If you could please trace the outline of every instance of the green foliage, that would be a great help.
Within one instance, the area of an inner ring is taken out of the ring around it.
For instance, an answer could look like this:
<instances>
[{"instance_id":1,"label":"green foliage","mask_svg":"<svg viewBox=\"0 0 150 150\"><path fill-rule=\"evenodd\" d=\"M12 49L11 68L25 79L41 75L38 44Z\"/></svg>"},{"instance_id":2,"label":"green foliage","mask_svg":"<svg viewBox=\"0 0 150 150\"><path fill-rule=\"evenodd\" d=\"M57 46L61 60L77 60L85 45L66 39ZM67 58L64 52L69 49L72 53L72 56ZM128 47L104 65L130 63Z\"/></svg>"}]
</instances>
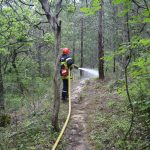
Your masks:
<instances>
[{"instance_id":1,"label":"green foliage","mask_svg":"<svg viewBox=\"0 0 150 150\"><path fill-rule=\"evenodd\" d=\"M148 46L149 48L150 44L150 38L148 39L140 39L139 44L141 44L143 46Z\"/></svg>"},{"instance_id":2,"label":"green foliage","mask_svg":"<svg viewBox=\"0 0 150 150\"><path fill-rule=\"evenodd\" d=\"M55 38L53 34L51 33L46 33L44 36L44 41L48 43L49 44L54 44Z\"/></svg>"},{"instance_id":3,"label":"green foliage","mask_svg":"<svg viewBox=\"0 0 150 150\"><path fill-rule=\"evenodd\" d=\"M112 0L113 4L117 5L123 3L127 1L125 0L113 0L113 2Z\"/></svg>"},{"instance_id":4,"label":"green foliage","mask_svg":"<svg viewBox=\"0 0 150 150\"><path fill-rule=\"evenodd\" d=\"M80 8L81 12L82 12L86 15L88 16L93 15L99 10L101 9L100 2L101 4L101 0L93 0L90 8L84 7Z\"/></svg>"},{"instance_id":5,"label":"green foliage","mask_svg":"<svg viewBox=\"0 0 150 150\"><path fill-rule=\"evenodd\" d=\"M119 17L123 17L124 16L130 11L131 7L131 1L129 0L113 0L113 4L116 5L123 5L123 10L121 10L118 14Z\"/></svg>"},{"instance_id":6,"label":"green foliage","mask_svg":"<svg viewBox=\"0 0 150 150\"><path fill-rule=\"evenodd\" d=\"M22 102L22 98L18 95L13 93L9 93L5 95L6 101L6 108L10 108L8 109L12 110L10 109L14 110L18 110L20 107Z\"/></svg>"},{"instance_id":7,"label":"green foliage","mask_svg":"<svg viewBox=\"0 0 150 150\"><path fill-rule=\"evenodd\" d=\"M71 4L67 6L67 11L70 13L74 13L76 9L76 7L72 4Z\"/></svg>"},{"instance_id":8,"label":"green foliage","mask_svg":"<svg viewBox=\"0 0 150 150\"><path fill-rule=\"evenodd\" d=\"M38 115L31 118L33 119L24 120L24 122L18 126L18 131L15 131L15 126L10 129L8 129L9 133L7 133L8 137L4 136L2 137L9 139L8 143L5 144L4 146L2 142L2 147L6 146L7 144L8 149L17 149L15 148L24 149L37 149L38 145L39 146L43 148L50 148L52 144L52 143L48 141L54 140L56 137L58 135L51 130L50 120L46 115L48 112L46 114ZM39 113L41 113L40 111ZM50 117L50 114L49 115Z\"/></svg>"},{"instance_id":9,"label":"green foliage","mask_svg":"<svg viewBox=\"0 0 150 150\"><path fill-rule=\"evenodd\" d=\"M0 48L0 54L5 55L11 54L10 53L7 49L3 48Z\"/></svg>"}]
</instances>

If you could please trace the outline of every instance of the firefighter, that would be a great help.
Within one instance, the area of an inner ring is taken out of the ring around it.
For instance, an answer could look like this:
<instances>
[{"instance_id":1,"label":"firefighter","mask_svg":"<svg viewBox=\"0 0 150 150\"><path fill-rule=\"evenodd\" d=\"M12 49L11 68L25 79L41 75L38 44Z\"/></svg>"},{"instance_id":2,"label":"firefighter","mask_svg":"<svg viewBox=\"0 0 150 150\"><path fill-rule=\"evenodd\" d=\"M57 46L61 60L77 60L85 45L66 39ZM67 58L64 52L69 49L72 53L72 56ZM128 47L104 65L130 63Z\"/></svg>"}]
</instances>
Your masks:
<instances>
[{"instance_id":1,"label":"firefighter","mask_svg":"<svg viewBox=\"0 0 150 150\"><path fill-rule=\"evenodd\" d=\"M68 48L63 48L62 50L62 54L60 58L60 74L62 78L63 82L62 97L62 101L65 102L67 101L68 95L68 83L69 73L69 69L72 69L73 66L74 68L78 69L78 66L75 65L72 58L71 58L69 54L70 54L70 49Z\"/></svg>"}]
</instances>

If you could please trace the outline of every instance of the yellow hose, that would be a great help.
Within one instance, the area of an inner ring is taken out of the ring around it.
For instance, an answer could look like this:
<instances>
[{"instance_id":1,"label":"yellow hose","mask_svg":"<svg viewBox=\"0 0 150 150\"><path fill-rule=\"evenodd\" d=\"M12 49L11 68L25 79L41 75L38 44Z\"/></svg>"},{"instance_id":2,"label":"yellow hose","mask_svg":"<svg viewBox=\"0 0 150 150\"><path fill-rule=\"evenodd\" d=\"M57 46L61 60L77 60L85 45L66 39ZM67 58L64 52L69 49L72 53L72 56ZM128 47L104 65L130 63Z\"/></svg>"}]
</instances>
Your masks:
<instances>
[{"instance_id":1,"label":"yellow hose","mask_svg":"<svg viewBox=\"0 0 150 150\"><path fill-rule=\"evenodd\" d=\"M52 148L52 150L55 150L58 144L59 143L62 136L66 128L70 118L71 114L71 103L70 90L70 71L69 69L69 73L68 84L68 93L69 105L69 109L67 118L61 131L55 143Z\"/></svg>"}]
</instances>

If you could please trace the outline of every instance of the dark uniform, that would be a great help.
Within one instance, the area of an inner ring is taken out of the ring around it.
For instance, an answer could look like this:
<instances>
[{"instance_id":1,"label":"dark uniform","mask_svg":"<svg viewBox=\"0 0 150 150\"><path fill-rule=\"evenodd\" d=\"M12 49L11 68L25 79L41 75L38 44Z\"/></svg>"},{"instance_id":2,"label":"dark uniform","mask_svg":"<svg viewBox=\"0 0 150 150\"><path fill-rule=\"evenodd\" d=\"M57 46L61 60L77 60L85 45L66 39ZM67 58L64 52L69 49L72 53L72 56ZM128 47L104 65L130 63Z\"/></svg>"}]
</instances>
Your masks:
<instances>
[{"instance_id":1,"label":"dark uniform","mask_svg":"<svg viewBox=\"0 0 150 150\"><path fill-rule=\"evenodd\" d=\"M67 101L68 95L68 83L69 73L69 69L71 69L73 64L73 61L71 57L69 56L71 55L66 54L62 54L62 56L60 58L61 69L60 70L60 74L62 78L63 82L62 97L62 99L64 102Z\"/></svg>"}]
</instances>

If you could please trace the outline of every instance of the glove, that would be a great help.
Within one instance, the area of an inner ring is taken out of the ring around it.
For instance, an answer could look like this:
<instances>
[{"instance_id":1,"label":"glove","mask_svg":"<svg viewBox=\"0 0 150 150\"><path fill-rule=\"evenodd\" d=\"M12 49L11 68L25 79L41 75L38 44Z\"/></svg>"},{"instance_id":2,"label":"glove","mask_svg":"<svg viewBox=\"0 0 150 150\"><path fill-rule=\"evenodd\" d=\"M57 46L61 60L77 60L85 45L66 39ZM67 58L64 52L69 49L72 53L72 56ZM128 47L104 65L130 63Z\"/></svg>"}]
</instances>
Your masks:
<instances>
[{"instance_id":1,"label":"glove","mask_svg":"<svg viewBox=\"0 0 150 150\"><path fill-rule=\"evenodd\" d=\"M80 69L79 68L78 66L74 64L74 68L76 69Z\"/></svg>"}]
</instances>

